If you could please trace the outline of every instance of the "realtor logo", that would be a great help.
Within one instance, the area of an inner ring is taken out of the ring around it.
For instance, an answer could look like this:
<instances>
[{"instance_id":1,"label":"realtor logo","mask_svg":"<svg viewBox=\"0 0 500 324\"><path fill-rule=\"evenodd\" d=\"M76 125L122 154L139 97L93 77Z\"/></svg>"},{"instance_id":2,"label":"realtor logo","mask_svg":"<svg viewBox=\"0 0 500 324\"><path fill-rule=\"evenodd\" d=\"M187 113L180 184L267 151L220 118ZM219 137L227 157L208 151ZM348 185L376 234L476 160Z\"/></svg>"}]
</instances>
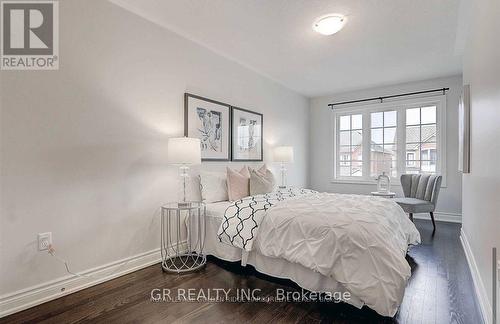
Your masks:
<instances>
[{"instance_id":1,"label":"realtor logo","mask_svg":"<svg viewBox=\"0 0 500 324\"><path fill-rule=\"evenodd\" d=\"M54 1L1 1L1 50L0 67L4 70L51 70L58 69L58 50L58 2Z\"/></svg>"}]
</instances>

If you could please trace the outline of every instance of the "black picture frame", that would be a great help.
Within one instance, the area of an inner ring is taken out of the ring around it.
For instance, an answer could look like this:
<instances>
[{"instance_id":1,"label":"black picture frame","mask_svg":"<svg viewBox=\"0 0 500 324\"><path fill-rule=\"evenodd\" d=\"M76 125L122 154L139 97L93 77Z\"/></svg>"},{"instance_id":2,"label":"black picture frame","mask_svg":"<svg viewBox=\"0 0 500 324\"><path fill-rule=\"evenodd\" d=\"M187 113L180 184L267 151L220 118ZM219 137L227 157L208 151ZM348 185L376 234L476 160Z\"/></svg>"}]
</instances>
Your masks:
<instances>
[{"instance_id":1,"label":"black picture frame","mask_svg":"<svg viewBox=\"0 0 500 324\"><path fill-rule=\"evenodd\" d=\"M264 126L264 121L263 114L253 111L233 106L231 108L231 141L232 145L231 150L231 160L237 162L263 162L263 148ZM260 133L260 149L259 151L260 157L256 158L239 158L236 156L238 151L234 146L238 142L234 140L235 132L235 127L239 124L234 121L235 115L235 110L237 114L238 111L248 114L257 115L261 122Z\"/></svg>"},{"instance_id":2,"label":"black picture frame","mask_svg":"<svg viewBox=\"0 0 500 324\"><path fill-rule=\"evenodd\" d=\"M231 122L232 116L231 112L232 108L231 105L225 103L189 93L184 93L184 136L198 138L204 143L202 136L199 134L194 133L193 129L189 130L190 122L190 116L193 116L190 113L190 109L193 109L189 105L190 98L206 102L210 104L218 105L227 109L227 131L223 132L223 136L227 136L226 141L226 145L221 146L227 146L227 152L223 158L215 157L207 157L207 153L205 153L202 146L202 161L230 161L232 156L232 152L231 151L232 147L231 142L232 137L231 126ZM221 139L221 145L224 141L224 138ZM194 120L191 120L191 123L194 123ZM223 128L223 125L219 126Z\"/></svg>"}]
</instances>

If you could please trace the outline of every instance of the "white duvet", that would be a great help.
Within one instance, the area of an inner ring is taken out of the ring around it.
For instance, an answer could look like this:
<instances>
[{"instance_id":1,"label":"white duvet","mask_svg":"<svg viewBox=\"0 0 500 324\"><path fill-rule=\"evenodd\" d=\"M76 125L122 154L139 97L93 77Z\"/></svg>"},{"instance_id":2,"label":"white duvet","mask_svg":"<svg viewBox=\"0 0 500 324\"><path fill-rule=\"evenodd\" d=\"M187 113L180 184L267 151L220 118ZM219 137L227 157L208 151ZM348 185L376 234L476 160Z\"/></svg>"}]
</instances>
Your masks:
<instances>
[{"instance_id":1,"label":"white duvet","mask_svg":"<svg viewBox=\"0 0 500 324\"><path fill-rule=\"evenodd\" d=\"M402 300L406 283L411 274L410 267L405 258L408 246L420 243L420 234L400 207L392 200L369 196L320 193L310 191L288 192L283 199L283 193L252 196L236 202L227 209L218 234L220 240L246 250L256 248L265 256L285 259L302 265L326 276L331 276L365 304L380 314L386 316L394 316Z\"/></svg>"}]
</instances>

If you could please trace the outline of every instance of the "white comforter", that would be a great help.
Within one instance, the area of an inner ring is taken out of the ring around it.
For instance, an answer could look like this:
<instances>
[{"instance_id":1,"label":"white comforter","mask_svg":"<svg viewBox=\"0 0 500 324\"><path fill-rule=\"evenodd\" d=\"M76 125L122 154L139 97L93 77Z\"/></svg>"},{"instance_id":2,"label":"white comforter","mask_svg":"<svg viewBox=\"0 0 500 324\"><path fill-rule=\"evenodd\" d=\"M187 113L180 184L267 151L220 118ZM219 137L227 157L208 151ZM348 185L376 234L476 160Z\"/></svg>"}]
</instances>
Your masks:
<instances>
[{"instance_id":1,"label":"white comforter","mask_svg":"<svg viewBox=\"0 0 500 324\"><path fill-rule=\"evenodd\" d=\"M252 249L254 242L261 254L270 257L284 258L289 261L298 263L326 276L330 276L343 285L352 294L378 313L385 316L394 316L402 300L406 283L411 274L409 266L405 258L408 246L420 243L420 234L399 206L391 200L369 196L334 194L301 191L283 198L275 193L250 197L236 202L226 210L226 214L218 234L220 240L246 250Z\"/></svg>"}]
</instances>

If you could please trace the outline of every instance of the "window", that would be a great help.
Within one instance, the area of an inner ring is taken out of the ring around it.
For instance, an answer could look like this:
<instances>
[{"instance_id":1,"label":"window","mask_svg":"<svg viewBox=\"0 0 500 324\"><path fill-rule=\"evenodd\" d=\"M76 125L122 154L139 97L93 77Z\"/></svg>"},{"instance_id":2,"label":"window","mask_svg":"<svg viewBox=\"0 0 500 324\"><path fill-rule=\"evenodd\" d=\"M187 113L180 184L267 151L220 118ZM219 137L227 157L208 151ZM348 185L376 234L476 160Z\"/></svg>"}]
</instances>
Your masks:
<instances>
[{"instance_id":1,"label":"window","mask_svg":"<svg viewBox=\"0 0 500 324\"><path fill-rule=\"evenodd\" d=\"M402 173L418 174L443 174L444 159L445 141L439 134L445 134L444 121L446 103L444 95L430 98L413 99L353 108L342 108L333 110L334 124L334 180L347 181L372 181L379 175L384 173L396 179Z\"/></svg>"},{"instance_id":2,"label":"window","mask_svg":"<svg viewBox=\"0 0 500 324\"><path fill-rule=\"evenodd\" d=\"M350 154L342 153L340 156L340 165L343 166L350 166Z\"/></svg>"},{"instance_id":3,"label":"window","mask_svg":"<svg viewBox=\"0 0 500 324\"><path fill-rule=\"evenodd\" d=\"M407 166L406 173L418 174L423 172L428 173L436 173L436 164L437 160L436 147L436 133L437 129L436 114L436 106L429 106L427 107L423 107L408 109L406 111L406 152L415 154L414 155L411 160L407 159Z\"/></svg>"},{"instance_id":4,"label":"window","mask_svg":"<svg viewBox=\"0 0 500 324\"><path fill-rule=\"evenodd\" d=\"M411 152L407 152L406 155L406 165L409 166L414 166L415 154L416 153Z\"/></svg>"},{"instance_id":5,"label":"window","mask_svg":"<svg viewBox=\"0 0 500 324\"><path fill-rule=\"evenodd\" d=\"M339 117L339 149L338 154L339 158L339 175L345 177L361 177L363 173L362 162L362 123L363 119L361 114L357 114L353 115L347 115Z\"/></svg>"},{"instance_id":6,"label":"window","mask_svg":"<svg viewBox=\"0 0 500 324\"><path fill-rule=\"evenodd\" d=\"M397 150L396 146L397 140L396 136L397 124L397 111L392 111L374 112L370 114L371 127L370 150L370 176L375 177L383 173L395 177L396 175Z\"/></svg>"}]
</instances>

